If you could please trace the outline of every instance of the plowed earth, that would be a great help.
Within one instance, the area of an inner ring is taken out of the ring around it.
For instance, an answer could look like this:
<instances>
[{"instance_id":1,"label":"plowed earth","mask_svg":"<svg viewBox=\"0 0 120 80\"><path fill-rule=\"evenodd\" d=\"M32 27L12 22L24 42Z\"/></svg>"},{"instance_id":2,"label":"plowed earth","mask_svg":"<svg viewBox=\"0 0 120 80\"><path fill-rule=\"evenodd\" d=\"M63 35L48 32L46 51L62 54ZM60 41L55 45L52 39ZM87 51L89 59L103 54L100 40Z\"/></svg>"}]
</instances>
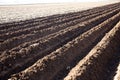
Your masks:
<instances>
[{"instance_id":1,"label":"plowed earth","mask_svg":"<svg viewBox=\"0 0 120 80\"><path fill-rule=\"evenodd\" d=\"M112 4L104 6L86 10L78 12L74 12L65 14L61 14L44 17L17 22L6 23L0 24L0 80L56 80L120 80L120 69L119 65L120 59L120 3L114 3L116 4Z\"/></svg>"}]
</instances>

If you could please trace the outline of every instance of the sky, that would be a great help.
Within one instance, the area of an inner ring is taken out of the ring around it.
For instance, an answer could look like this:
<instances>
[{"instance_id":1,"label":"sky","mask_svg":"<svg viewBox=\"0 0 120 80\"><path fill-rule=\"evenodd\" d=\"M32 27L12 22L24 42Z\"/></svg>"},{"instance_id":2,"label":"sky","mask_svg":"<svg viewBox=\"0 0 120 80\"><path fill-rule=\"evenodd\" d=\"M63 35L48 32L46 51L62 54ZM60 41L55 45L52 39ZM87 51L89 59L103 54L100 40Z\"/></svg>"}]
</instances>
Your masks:
<instances>
[{"instance_id":1,"label":"sky","mask_svg":"<svg viewBox=\"0 0 120 80\"><path fill-rule=\"evenodd\" d=\"M4 4L59 3L59 2L100 2L100 1L109 1L109 0L0 0L0 4L3 4L4 5ZM112 0L113 2L114 0ZM111 0L110 0L111 1Z\"/></svg>"}]
</instances>

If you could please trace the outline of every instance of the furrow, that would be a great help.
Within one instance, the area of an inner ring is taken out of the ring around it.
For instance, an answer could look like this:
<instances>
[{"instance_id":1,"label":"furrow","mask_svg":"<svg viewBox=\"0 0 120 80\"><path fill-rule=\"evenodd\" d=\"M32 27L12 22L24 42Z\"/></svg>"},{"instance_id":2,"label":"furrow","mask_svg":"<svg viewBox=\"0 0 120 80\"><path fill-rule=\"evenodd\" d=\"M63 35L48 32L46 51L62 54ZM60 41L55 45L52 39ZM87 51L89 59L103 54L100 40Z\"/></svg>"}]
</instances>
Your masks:
<instances>
[{"instance_id":1,"label":"furrow","mask_svg":"<svg viewBox=\"0 0 120 80\"><path fill-rule=\"evenodd\" d=\"M49 80L53 78L59 71L65 67L73 60L78 56L80 55L84 55L80 52L83 51L95 41L102 35L103 35L109 30L120 20L120 13L116 15L109 19L105 21L99 25L91 29L79 36L73 40L69 42L60 48L50 54L46 56L41 59L38 60L38 61L28 68L17 74L13 75L14 76L10 79L12 80L16 79L15 80L19 79L24 80L24 79L29 80ZM26 59L26 63L28 59L29 60L31 61L35 59L33 58L37 58L35 57L40 55L38 54L39 55L35 54L37 55L32 56L32 58L30 58Z\"/></svg>"},{"instance_id":2,"label":"furrow","mask_svg":"<svg viewBox=\"0 0 120 80\"><path fill-rule=\"evenodd\" d=\"M117 52L120 45L119 40L120 42L120 36L119 38L120 32L120 21L110 32L106 34L100 42L89 52L87 56L82 59L70 72L64 79L65 80L89 80L87 79L94 80L107 80L108 76L106 75L108 75L108 71L107 67L109 62L113 60L112 57L113 59L114 55L116 55ZM118 55L120 56L119 53Z\"/></svg>"},{"instance_id":3,"label":"furrow","mask_svg":"<svg viewBox=\"0 0 120 80\"><path fill-rule=\"evenodd\" d=\"M101 20L102 22L103 15L101 18L100 16L96 18L88 21L86 22L81 23L85 25L86 26L80 27L80 24L69 28L60 32L58 33L60 34L50 37L51 38L45 41L46 42L36 43L31 46L28 46L30 47L24 49L24 48L22 49L18 52L8 52L4 53L2 57L1 58L1 72L3 73L0 73L5 75L7 73L9 75L8 73L12 73L11 71L17 68L18 69L19 67L19 70L21 66L23 67L23 64L26 68L26 66L30 65L35 61L34 59L32 63L32 60L30 63L29 61L30 61L29 58L30 60L32 56L33 58L33 54L35 57L36 55L36 60L38 56L38 58L41 58L37 55L43 56L50 52L51 51L53 51L55 49L57 48L55 47L62 46L60 45L70 40L71 39L75 38L77 36L81 33L82 30L83 32L91 28L95 25L99 24L100 22ZM25 66L24 62L22 65L21 65L18 65L19 61L18 63L19 60L21 63L21 59L24 60L24 59L26 60L28 58L28 61L25 62L28 62L29 62L29 63L29 64ZM104 14L104 19L106 15L107 14ZM8 69L7 71L3 71L7 69ZM12 66L12 70L11 68L10 66ZM71 28L72 30L69 29ZM77 28L74 28L75 27ZM78 28L79 27L81 28ZM72 31L74 32L71 32ZM69 36L70 35L72 36ZM62 40L63 39L65 40ZM58 43L59 42L61 43ZM13 66L14 65L16 66Z\"/></svg>"},{"instance_id":4,"label":"furrow","mask_svg":"<svg viewBox=\"0 0 120 80\"><path fill-rule=\"evenodd\" d=\"M24 42L37 39L40 37L40 38L49 34L59 31L60 29L64 29L69 26L70 26L75 23L77 22L77 24L80 20L81 22L86 20L92 18L93 18L91 21L90 20L87 22L92 22L91 23L96 21L95 25L100 23L110 17L118 13L119 11L119 9L115 9L117 10L112 10L114 11L110 12L104 14L103 13L105 12L101 13L95 15L94 14L90 16L85 17L78 20L72 21L71 22L67 24L66 22L66 24L55 26L57 27L53 26L52 28L45 29L38 32L36 30L36 34L32 34L24 35L19 37L15 37L11 39L9 39L5 41L2 43L0 43L0 51L4 51L5 50L10 49ZM94 18L93 17L95 17L96 16L98 17ZM100 15L101 16L97 16L98 15ZM103 15L101 15L99 14L101 14Z\"/></svg>"},{"instance_id":5,"label":"furrow","mask_svg":"<svg viewBox=\"0 0 120 80\"><path fill-rule=\"evenodd\" d=\"M104 14L103 16L100 16L87 21L81 23L75 26L78 26L82 24L86 25L84 26L88 26L90 27L85 27L83 28L82 26L80 30L83 32L87 30L100 23L105 20L105 15L106 16L108 16L106 18L109 18L108 15ZM52 37L53 37L54 40L54 36L56 36L58 34L62 34L60 30L59 32L52 34L46 38L45 39ZM61 30L63 31L72 30L72 28L75 29L74 26L70 28L66 28L65 30ZM39 40L39 41L33 42L35 43L39 42L40 41L40 43L42 39ZM111 11L111 13L112 13L112 12ZM110 14L109 13L109 15L110 15ZM102 19L103 19L103 20L102 21ZM83 29L84 29L84 30L83 31ZM43 39L44 39L44 38L43 37ZM31 45L32 45L32 44L31 43ZM8 46L8 45L7 44L7 46Z\"/></svg>"},{"instance_id":6,"label":"furrow","mask_svg":"<svg viewBox=\"0 0 120 80\"><path fill-rule=\"evenodd\" d=\"M8 33L1 32L3 33L0 35L1 40L3 41L9 38L16 37L14 36L19 36L23 34L26 35L24 34L32 33L37 30L39 30L47 28L54 26L55 26L68 22L78 19L79 21L79 17L80 18L90 15L94 14L98 15L95 13L99 13L100 11L101 10L96 10L94 11L86 12L86 15L85 13L77 15L77 16L70 17L57 20L58 21L55 20L53 21L49 19L51 21L49 22L44 22L46 23L38 22L42 24L40 26L40 24L36 26L34 25L31 26L30 28L30 24L28 29L28 27L24 29L21 27L21 30L17 29L18 30L14 30L10 32L8 30L4 30ZM108 11L113 10L117 8L112 8L114 9L110 8L110 10L109 9L105 10L105 9L103 10L107 12ZM103 11L102 9L101 11ZM32 23L34 24L36 23Z\"/></svg>"}]
</instances>

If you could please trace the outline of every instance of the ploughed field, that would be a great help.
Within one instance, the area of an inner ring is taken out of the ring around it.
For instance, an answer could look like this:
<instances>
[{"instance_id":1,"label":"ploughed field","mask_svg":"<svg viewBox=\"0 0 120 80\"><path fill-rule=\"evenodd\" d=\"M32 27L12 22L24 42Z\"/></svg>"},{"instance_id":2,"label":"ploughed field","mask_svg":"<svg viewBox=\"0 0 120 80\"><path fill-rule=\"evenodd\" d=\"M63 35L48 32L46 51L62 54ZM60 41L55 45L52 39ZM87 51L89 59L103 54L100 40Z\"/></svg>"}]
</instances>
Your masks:
<instances>
[{"instance_id":1,"label":"ploughed field","mask_svg":"<svg viewBox=\"0 0 120 80\"><path fill-rule=\"evenodd\" d=\"M7 23L1 23L0 26L0 80L56 80L120 80L120 24L120 3L114 3L116 4L105 5L107 6L98 7L78 12L73 12L65 14L61 14L44 17L27 20L23 21Z\"/></svg>"}]
</instances>

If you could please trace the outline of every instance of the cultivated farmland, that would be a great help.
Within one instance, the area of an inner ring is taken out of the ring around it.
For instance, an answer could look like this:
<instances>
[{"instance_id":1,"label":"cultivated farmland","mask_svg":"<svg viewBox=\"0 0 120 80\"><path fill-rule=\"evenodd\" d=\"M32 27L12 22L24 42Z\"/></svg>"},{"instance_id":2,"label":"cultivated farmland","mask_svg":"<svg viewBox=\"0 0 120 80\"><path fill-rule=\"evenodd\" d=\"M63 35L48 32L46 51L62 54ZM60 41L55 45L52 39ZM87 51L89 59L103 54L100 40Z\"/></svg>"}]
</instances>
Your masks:
<instances>
[{"instance_id":1,"label":"cultivated farmland","mask_svg":"<svg viewBox=\"0 0 120 80\"><path fill-rule=\"evenodd\" d=\"M73 12L64 14L60 14L43 17L25 20L24 21L20 21L5 23L1 23L0 26L0 80L7 80L5 79L12 80L120 80L120 63L119 65L120 59L120 3L113 3L115 4L111 4L103 6L77 12Z\"/></svg>"}]
</instances>

